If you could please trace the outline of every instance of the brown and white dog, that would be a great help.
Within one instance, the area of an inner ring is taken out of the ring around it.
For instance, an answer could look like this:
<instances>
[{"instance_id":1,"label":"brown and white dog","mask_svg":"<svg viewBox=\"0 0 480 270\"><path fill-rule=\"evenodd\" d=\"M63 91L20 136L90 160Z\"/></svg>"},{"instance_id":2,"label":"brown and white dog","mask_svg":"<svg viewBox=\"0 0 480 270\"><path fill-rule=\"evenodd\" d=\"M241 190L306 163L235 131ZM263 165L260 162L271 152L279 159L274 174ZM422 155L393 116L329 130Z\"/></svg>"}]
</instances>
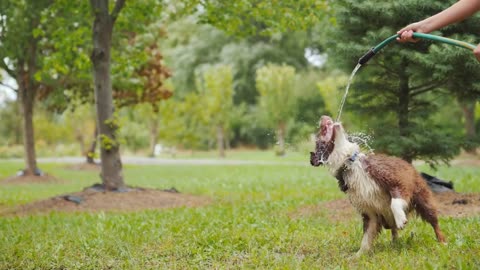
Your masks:
<instances>
[{"instance_id":1,"label":"brown and white dog","mask_svg":"<svg viewBox=\"0 0 480 270\"><path fill-rule=\"evenodd\" d=\"M374 240L382 228L391 229L393 241L397 238L397 230L403 229L407 222L407 214L414 209L423 219L432 225L438 241L444 243L445 239L438 225L437 211L433 203L433 196L426 183L412 165L401 159L385 155L361 154L359 145L348 140L347 135L340 123L335 123L329 116L322 116L320 122L320 129L316 141L316 151L311 153L310 161L313 166L326 165L330 171L337 179L341 190L347 194L349 200L363 218L363 237L360 249L357 253L358 256L370 250Z\"/></svg>"}]
</instances>

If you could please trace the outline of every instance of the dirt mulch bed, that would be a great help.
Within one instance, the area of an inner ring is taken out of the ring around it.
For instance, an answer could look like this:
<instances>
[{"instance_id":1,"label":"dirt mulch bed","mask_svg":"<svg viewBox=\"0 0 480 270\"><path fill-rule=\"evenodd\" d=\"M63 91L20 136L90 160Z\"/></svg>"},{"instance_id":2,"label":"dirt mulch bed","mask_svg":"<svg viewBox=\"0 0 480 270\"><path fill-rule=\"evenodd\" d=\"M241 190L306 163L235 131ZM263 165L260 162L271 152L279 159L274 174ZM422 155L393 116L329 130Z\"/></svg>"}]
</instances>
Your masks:
<instances>
[{"instance_id":1,"label":"dirt mulch bed","mask_svg":"<svg viewBox=\"0 0 480 270\"><path fill-rule=\"evenodd\" d=\"M448 217L459 218L476 216L480 216L480 193L466 193L444 192L435 194L438 209L440 217ZM312 216L325 216L330 222L340 222L349 221L359 216L349 202L347 198L335 200L321 203L317 205L309 205L302 207L290 215L293 218L298 218Z\"/></svg>"},{"instance_id":2,"label":"dirt mulch bed","mask_svg":"<svg viewBox=\"0 0 480 270\"><path fill-rule=\"evenodd\" d=\"M447 192L435 194L440 217L441 216L458 218L463 217L480 216L480 193L465 193Z\"/></svg>"},{"instance_id":3,"label":"dirt mulch bed","mask_svg":"<svg viewBox=\"0 0 480 270\"><path fill-rule=\"evenodd\" d=\"M64 183L67 181L60 179L48 174L45 174L40 176L34 175L22 175L9 177L0 181L0 183L5 184L10 184L14 185L17 184L21 185L26 184L33 184L37 183L41 184L50 183L55 184Z\"/></svg>"},{"instance_id":4,"label":"dirt mulch bed","mask_svg":"<svg viewBox=\"0 0 480 270\"><path fill-rule=\"evenodd\" d=\"M129 188L129 192L102 192L96 191L90 188L88 188L83 191L69 194L62 195L24 205L11 209L3 210L0 215L25 215L41 213L47 213L52 211L61 212L96 212L100 211L123 212L129 212L153 209L161 209L179 207L194 207L205 206L211 202L210 198L180 193L173 188L167 191L154 189L134 188Z\"/></svg>"}]
</instances>

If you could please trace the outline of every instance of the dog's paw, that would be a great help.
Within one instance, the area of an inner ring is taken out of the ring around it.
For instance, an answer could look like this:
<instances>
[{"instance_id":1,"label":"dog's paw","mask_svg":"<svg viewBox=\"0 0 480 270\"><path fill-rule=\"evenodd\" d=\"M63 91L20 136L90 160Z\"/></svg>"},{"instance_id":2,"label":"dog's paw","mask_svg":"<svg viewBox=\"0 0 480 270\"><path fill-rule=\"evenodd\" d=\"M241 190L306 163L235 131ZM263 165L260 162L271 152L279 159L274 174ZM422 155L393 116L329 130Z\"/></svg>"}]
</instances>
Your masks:
<instances>
[{"instance_id":1,"label":"dog's paw","mask_svg":"<svg viewBox=\"0 0 480 270\"><path fill-rule=\"evenodd\" d=\"M354 254L348 257L349 260L356 260L360 258L364 255L366 254L362 251L360 250L358 251Z\"/></svg>"},{"instance_id":2,"label":"dog's paw","mask_svg":"<svg viewBox=\"0 0 480 270\"><path fill-rule=\"evenodd\" d=\"M401 214L395 215L395 220L397 229L403 229L408 222L408 221L404 212L403 211L403 215Z\"/></svg>"},{"instance_id":3,"label":"dog's paw","mask_svg":"<svg viewBox=\"0 0 480 270\"><path fill-rule=\"evenodd\" d=\"M403 229L407 223L408 222L405 211L403 210L406 208L407 204L405 200L397 198L393 198L391 203L391 207L395 222L398 229Z\"/></svg>"}]
</instances>

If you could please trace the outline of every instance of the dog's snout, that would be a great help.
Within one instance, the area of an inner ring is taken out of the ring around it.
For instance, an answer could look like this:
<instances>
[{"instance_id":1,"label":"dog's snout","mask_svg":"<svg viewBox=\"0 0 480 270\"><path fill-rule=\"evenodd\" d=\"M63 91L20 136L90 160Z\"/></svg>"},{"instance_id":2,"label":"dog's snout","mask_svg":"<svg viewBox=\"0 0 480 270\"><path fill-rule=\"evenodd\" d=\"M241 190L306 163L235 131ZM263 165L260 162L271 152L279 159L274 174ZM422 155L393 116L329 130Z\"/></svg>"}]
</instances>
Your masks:
<instances>
[{"instance_id":1,"label":"dog's snout","mask_svg":"<svg viewBox=\"0 0 480 270\"><path fill-rule=\"evenodd\" d=\"M316 153L312 152L310 152L310 161L311 165L317 167L321 165L323 165L323 163L318 157Z\"/></svg>"}]
</instances>

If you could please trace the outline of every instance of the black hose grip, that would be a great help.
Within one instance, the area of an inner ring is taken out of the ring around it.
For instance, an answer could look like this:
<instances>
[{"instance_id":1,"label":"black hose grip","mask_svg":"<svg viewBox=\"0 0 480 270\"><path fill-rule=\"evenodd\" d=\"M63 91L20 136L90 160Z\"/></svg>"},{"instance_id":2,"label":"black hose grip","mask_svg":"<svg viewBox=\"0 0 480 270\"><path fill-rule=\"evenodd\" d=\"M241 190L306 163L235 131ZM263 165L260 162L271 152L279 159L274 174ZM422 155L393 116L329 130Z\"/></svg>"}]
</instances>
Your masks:
<instances>
[{"instance_id":1,"label":"black hose grip","mask_svg":"<svg viewBox=\"0 0 480 270\"><path fill-rule=\"evenodd\" d=\"M376 52L375 54L374 48L371 49L366 53L358 60L358 64L363 65L367 63L373 56L375 56Z\"/></svg>"}]
</instances>

